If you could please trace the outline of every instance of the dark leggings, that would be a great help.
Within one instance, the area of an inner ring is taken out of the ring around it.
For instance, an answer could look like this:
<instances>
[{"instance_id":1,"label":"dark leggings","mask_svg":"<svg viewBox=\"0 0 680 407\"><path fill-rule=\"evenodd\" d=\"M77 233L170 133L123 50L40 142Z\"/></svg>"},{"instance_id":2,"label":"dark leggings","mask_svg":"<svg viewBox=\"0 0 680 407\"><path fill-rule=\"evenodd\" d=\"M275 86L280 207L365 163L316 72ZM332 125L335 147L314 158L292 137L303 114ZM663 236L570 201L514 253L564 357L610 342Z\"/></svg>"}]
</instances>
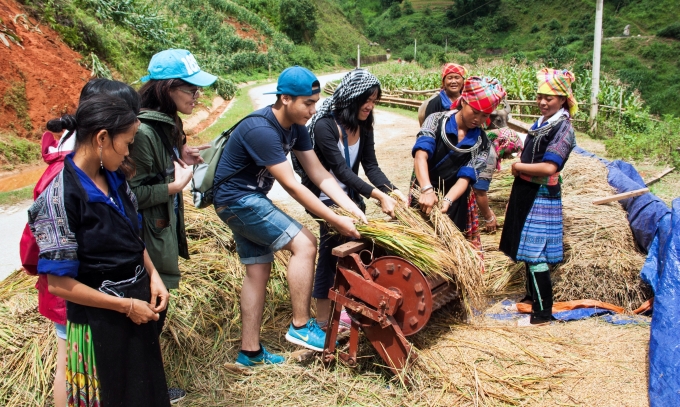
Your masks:
<instances>
[{"instance_id":1,"label":"dark leggings","mask_svg":"<svg viewBox=\"0 0 680 407\"><path fill-rule=\"evenodd\" d=\"M332 255L332 249L346 242L347 238L336 233L330 234L330 230L324 221L320 223L319 240L318 261L316 267L314 286L313 290L312 297L318 299L327 299L329 291L333 286L335 278L338 257ZM330 200L324 200L323 203L330 207L335 204Z\"/></svg>"},{"instance_id":2,"label":"dark leggings","mask_svg":"<svg viewBox=\"0 0 680 407\"><path fill-rule=\"evenodd\" d=\"M532 319L550 320L552 316L553 297L552 288L552 284L548 265L544 263L537 265L530 265L525 262L526 270L526 282L527 294L532 298ZM539 271L533 271L530 269L543 266L544 265L545 270Z\"/></svg>"}]
</instances>

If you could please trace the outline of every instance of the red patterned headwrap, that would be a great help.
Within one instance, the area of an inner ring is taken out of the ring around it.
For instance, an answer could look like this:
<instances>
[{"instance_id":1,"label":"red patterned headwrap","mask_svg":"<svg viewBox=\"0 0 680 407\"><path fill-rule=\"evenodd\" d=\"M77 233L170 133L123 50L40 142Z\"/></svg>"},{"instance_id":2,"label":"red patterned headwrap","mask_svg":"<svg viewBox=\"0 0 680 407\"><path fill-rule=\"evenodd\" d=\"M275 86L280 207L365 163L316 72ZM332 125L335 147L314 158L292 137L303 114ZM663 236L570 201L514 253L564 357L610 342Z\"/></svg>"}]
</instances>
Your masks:
<instances>
[{"instance_id":1,"label":"red patterned headwrap","mask_svg":"<svg viewBox=\"0 0 680 407\"><path fill-rule=\"evenodd\" d=\"M442 79L443 79L448 75L454 73L459 75L464 78L466 77L468 73L466 68L464 66L453 63L448 63L443 66L442 71Z\"/></svg>"},{"instance_id":2,"label":"red patterned headwrap","mask_svg":"<svg viewBox=\"0 0 680 407\"><path fill-rule=\"evenodd\" d=\"M468 103L474 109L488 114L492 113L506 95L506 93L498 80L494 78L472 76L466 79L461 95L461 99Z\"/></svg>"}]
</instances>

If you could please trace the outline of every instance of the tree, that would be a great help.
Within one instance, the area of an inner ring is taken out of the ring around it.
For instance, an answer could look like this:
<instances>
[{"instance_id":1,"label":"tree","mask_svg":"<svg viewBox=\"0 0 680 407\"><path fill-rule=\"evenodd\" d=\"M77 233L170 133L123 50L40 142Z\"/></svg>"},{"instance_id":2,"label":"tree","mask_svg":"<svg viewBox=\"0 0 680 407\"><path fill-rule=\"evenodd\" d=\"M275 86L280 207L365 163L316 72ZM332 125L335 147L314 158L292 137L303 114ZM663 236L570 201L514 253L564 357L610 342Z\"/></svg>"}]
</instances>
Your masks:
<instances>
[{"instance_id":1,"label":"tree","mask_svg":"<svg viewBox=\"0 0 680 407\"><path fill-rule=\"evenodd\" d=\"M401 0L380 0L380 4L382 9L385 10L389 9L393 4L397 4L401 3Z\"/></svg>"},{"instance_id":2,"label":"tree","mask_svg":"<svg viewBox=\"0 0 680 407\"><path fill-rule=\"evenodd\" d=\"M397 19L401 17L401 8L399 7L399 3L394 3L389 9L389 17L392 19Z\"/></svg>"},{"instance_id":3,"label":"tree","mask_svg":"<svg viewBox=\"0 0 680 407\"><path fill-rule=\"evenodd\" d=\"M492 0L483 3L477 0L454 0L454 5L450 10L447 10L447 17L451 20L456 20L457 24L462 25L473 24L476 18L494 14L500 6L500 0Z\"/></svg>"},{"instance_id":4,"label":"tree","mask_svg":"<svg viewBox=\"0 0 680 407\"><path fill-rule=\"evenodd\" d=\"M403 12L406 15L412 15L414 12L413 6L409 0L404 0L402 4Z\"/></svg>"},{"instance_id":5,"label":"tree","mask_svg":"<svg viewBox=\"0 0 680 407\"><path fill-rule=\"evenodd\" d=\"M317 17L317 8L311 0L281 0L279 9L280 19L280 30L290 38L297 44L305 42L309 43L314 36L318 28Z\"/></svg>"}]
</instances>

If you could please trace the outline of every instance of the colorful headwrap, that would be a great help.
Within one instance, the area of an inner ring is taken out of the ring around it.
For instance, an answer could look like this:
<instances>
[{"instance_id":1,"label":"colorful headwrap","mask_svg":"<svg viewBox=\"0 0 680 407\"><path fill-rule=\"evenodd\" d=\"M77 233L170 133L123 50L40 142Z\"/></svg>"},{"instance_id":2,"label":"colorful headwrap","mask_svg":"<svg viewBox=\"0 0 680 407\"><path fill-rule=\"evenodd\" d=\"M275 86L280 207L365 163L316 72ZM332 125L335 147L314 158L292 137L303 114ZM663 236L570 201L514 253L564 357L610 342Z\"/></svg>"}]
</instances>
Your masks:
<instances>
[{"instance_id":1,"label":"colorful headwrap","mask_svg":"<svg viewBox=\"0 0 680 407\"><path fill-rule=\"evenodd\" d=\"M487 136L493 143L497 156L496 170L501 170L501 161L505 154L520 153L523 148L523 144L518 134L513 130L507 127L493 130L487 132Z\"/></svg>"},{"instance_id":2,"label":"colorful headwrap","mask_svg":"<svg viewBox=\"0 0 680 407\"><path fill-rule=\"evenodd\" d=\"M321 118L330 115L333 110L346 108L357 98L373 86L380 86L379 79L365 69L354 69L345 75L331 97L325 99L320 107L311 119L311 123L307 126L313 146L314 144L314 128L317 121Z\"/></svg>"},{"instance_id":3,"label":"colorful headwrap","mask_svg":"<svg viewBox=\"0 0 680 407\"><path fill-rule=\"evenodd\" d=\"M448 75L454 73L459 75L464 78L467 77L468 71L467 73L467 69L463 66L458 64L452 63L448 63L443 66L442 71L442 79L443 79Z\"/></svg>"},{"instance_id":4,"label":"colorful headwrap","mask_svg":"<svg viewBox=\"0 0 680 407\"><path fill-rule=\"evenodd\" d=\"M461 99L467 102L474 109L488 114L492 113L506 95L506 93L498 80L494 78L472 76L466 79L461 95Z\"/></svg>"},{"instance_id":5,"label":"colorful headwrap","mask_svg":"<svg viewBox=\"0 0 680 407\"><path fill-rule=\"evenodd\" d=\"M538 85L537 92L539 94L562 96L567 97L567 103L569 107L569 113L572 118L578 111L578 103L573 94L571 85L575 80L574 74L567 70L557 70L549 68L544 68L537 72Z\"/></svg>"}]
</instances>

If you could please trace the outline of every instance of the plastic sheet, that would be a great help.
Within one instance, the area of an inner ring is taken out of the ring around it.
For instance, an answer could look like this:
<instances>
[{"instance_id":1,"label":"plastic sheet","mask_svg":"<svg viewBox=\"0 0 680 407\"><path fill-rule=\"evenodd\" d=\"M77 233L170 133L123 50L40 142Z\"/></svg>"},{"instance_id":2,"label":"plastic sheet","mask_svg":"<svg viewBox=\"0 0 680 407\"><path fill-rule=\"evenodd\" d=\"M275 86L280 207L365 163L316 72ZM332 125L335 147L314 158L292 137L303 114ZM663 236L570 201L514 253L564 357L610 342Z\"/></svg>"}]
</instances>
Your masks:
<instances>
[{"instance_id":1,"label":"plastic sheet","mask_svg":"<svg viewBox=\"0 0 680 407\"><path fill-rule=\"evenodd\" d=\"M619 201L628 214L627 217L636 241L641 249L647 253L656 233L657 226L661 218L670 212L666 204L660 199L651 193L647 193L640 196L626 199ZM637 171L631 164L619 160L611 162L608 166L609 171L608 180L609 184L617 190L617 193L621 193L631 191L638 189L645 188L646 184Z\"/></svg>"},{"instance_id":2,"label":"plastic sheet","mask_svg":"<svg viewBox=\"0 0 680 407\"><path fill-rule=\"evenodd\" d=\"M680 406L680 337L679 333L680 319L680 198L673 200L673 208L670 223L670 232L663 245L659 242L658 258L664 260L659 263L661 267L658 273L658 280L655 292L654 311L652 319L651 332L649 348L649 391L650 407Z\"/></svg>"}]
</instances>

